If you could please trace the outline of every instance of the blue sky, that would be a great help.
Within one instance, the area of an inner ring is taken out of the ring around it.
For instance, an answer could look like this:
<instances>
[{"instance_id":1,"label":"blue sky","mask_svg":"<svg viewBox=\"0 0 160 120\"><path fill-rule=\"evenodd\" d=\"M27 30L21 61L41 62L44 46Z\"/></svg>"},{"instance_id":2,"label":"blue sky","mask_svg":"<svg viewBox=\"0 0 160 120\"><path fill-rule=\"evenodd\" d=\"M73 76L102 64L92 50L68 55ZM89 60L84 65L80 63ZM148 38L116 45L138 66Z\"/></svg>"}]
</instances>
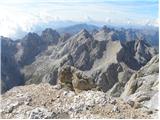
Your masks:
<instances>
[{"instance_id":1,"label":"blue sky","mask_svg":"<svg viewBox=\"0 0 160 120\"><path fill-rule=\"evenodd\" d=\"M32 30L38 26L40 26L40 24L44 26L56 21L73 21L80 22L108 24L127 25L150 25L157 26L158 24L158 0L0 0L0 35L8 36L12 36L18 33L16 32L19 31L25 31L27 32Z\"/></svg>"}]
</instances>

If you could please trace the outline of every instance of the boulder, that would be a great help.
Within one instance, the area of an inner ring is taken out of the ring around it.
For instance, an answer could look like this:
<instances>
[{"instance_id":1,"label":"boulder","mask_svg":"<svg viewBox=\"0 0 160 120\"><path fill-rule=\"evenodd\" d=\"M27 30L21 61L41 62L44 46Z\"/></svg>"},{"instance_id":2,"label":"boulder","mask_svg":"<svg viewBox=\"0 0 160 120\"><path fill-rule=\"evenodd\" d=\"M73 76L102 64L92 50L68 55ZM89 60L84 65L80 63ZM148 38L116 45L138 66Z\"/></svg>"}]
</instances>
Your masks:
<instances>
[{"instance_id":1,"label":"boulder","mask_svg":"<svg viewBox=\"0 0 160 120\"><path fill-rule=\"evenodd\" d=\"M90 78L83 73L83 72L78 71L74 73L73 76L72 84L75 90L91 90L91 89L96 87L96 86L91 78Z\"/></svg>"},{"instance_id":2,"label":"boulder","mask_svg":"<svg viewBox=\"0 0 160 120\"><path fill-rule=\"evenodd\" d=\"M79 90L89 90L96 87L92 79L86 75L82 71L78 70L75 68L71 66L64 66L60 69L59 74L59 83L65 86L66 84L68 87L68 84L70 88L71 86L71 89L76 91Z\"/></svg>"}]
</instances>

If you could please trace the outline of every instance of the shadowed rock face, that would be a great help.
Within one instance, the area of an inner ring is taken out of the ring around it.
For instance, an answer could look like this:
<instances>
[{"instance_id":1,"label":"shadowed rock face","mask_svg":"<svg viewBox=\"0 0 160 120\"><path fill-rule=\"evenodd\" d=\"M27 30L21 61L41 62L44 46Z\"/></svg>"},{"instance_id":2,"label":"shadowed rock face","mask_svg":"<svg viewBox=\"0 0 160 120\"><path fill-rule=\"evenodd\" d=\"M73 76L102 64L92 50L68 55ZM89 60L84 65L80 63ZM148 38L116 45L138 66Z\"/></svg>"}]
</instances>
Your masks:
<instances>
[{"instance_id":1,"label":"shadowed rock face","mask_svg":"<svg viewBox=\"0 0 160 120\"><path fill-rule=\"evenodd\" d=\"M101 72L101 73L98 78L97 80L97 84L101 87L101 89L105 92L113 87L113 85L119 81L118 78L118 74L122 68L119 67L122 67L118 64L114 63L110 64L109 64L107 68L106 66L106 71Z\"/></svg>"},{"instance_id":2,"label":"shadowed rock face","mask_svg":"<svg viewBox=\"0 0 160 120\"><path fill-rule=\"evenodd\" d=\"M58 69L66 65L74 66L75 68L86 72L87 75L93 79L96 84L105 92L112 88L116 84L122 86L122 89L119 91L122 91L125 84L129 79L132 74L143 66L156 54L157 54L156 50L146 43L144 40L124 41L118 39L121 33L112 29L105 27L96 32L91 34L86 30L84 29L79 32L73 36L64 37L55 31L51 29L47 29L43 31L41 37L35 33L30 33L23 38L22 41L13 41L15 49L11 56L15 56L14 58L17 65L22 67L16 67L20 72L21 70L20 76L24 76L25 84L30 84L34 83L38 84L42 82L46 82L52 84L56 84L58 79ZM4 53L8 56L10 54ZM115 93L119 95L122 93Z\"/></svg>"},{"instance_id":3,"label":"shadowed rock face","mask_svg":"<svg viewBox=\"0 0 160 120\"><path fill-rule=\"evenodd\" d=\"M23 75L20 71L23 67L30 64L35 61L36 56L38 55L48 47L48 45L55 43L56 40L57 42L59 38L59 34L54 31L50 29L46 29L43 33L43 39L38 35L35 33L28 33L22 40L16 41L12 41L11 39L7 38L1 37L2 55L2 92L3 92L13 87L13 86L22 85L24 84L24 80ZM51 38L48 37L47 39L47 36L51 36L55 39L52 40Z\"/></svg>"},{"instance_id":4,"label":"shadowed rock face","mask_svg":"<svg viewBox=\"0 0 160 120\"><path fill-rule=\"evenodd\" d=\"M136 41L125 42L127 43L123 44L122 43L123 47L120 52L119 52L117 56L117 60L120 62L122 61L130 67L131 69L136 70L140 69L143 66L156 54L157 54L157 51L149 45L149 44L142 40L138 40Z\"/></svg>"},{"instance_id":5,"label":"shadowed rock face","mask_svg":"<svg viewBox=\"0 0 160 120\"><path fill-rule=\"evenodd\" d=\"M54 45L58 43L60 37L59 33L58 33L54 30L48 28L43 31L41 36L37 35L39 34L33 33L29 33L23 38L22 39L19 43L19 48L17 53L21 51L21 54L17 55L16 58L20 58L19 62L22 66L30 64L35 61L35 57L42 52L46 50L49 45Z\"/></svg>"},{"instance_id":6,"label":"shadowed rock face","mask_svg":"<svg viewBox=\"0 0 160 120\"><path fill-rule=\"evenodd\" d=\"M43 44L43 42L39 36L35 33L30 33L24 37L21 44L23 51L23 53L21 57L21 61L20 64L22 65L26 65L31 64L34 60L35 62L35 56L37 56L40 52L44 50L46 46Z\"/></svg>"},{"instance_id":7,"label":"shadowed rock face","mask_svg":"<svg viewBox=\"0 0 160 120\"><path fill-rule=\"evenodd\" d=\"M16 60L15 61L15 56L14 56L17 51L16 47L16 43L10 39L2 37L1 38L1 52L2 50L1 55L1 92L3 93L7 90L15 86L22 85L24 84L23 77L20 72L20 68Z\"/></svg>"}]
</instances>

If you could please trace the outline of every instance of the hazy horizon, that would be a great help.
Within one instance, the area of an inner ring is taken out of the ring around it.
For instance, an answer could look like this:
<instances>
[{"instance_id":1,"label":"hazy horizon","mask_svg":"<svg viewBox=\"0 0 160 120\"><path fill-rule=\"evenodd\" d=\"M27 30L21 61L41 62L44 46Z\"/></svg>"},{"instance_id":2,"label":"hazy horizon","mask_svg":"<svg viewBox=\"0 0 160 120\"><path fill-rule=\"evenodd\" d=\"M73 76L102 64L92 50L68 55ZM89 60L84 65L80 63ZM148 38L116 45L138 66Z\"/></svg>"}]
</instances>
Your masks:
<instances>
[{"instance_id":1,"label":"hazy horizon","mask_svg":"<svg viewBox=\"0 0 160 120\"><path fill-rule=\"evenodd\" d=\"M88 23L96 25L104 25L131 26L158 26L158 0L97 0L99 1L93 0L4 0L0 0L0 36L11 37L21 36L22 33L29 32L40 31L46 27L57 28L63 27L75 24L82 23Z\"/></svg>"}]
</instances>

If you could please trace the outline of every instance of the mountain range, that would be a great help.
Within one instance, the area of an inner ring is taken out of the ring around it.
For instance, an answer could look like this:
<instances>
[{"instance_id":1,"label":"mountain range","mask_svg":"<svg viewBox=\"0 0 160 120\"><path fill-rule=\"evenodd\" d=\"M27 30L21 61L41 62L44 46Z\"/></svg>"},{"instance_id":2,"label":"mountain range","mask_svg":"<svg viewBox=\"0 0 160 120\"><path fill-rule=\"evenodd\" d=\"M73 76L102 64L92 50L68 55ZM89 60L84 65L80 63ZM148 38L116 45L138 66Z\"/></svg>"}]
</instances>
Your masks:
<instances>
[{"instance_id":1,"label":"mountain range","mask_svg":"<svg viewBox=\"0 0 160 120\"><path fill-rule=\"evenodd\" d=\"M119 29L119 30L105 26L99 28L93 25L81 24L55 30L48 28L43 31L41 35L34 33L29 33L21 39L14 41L9 38L1 37L2 57L2 92L13 87L13 86L26 84L27 83L39 83L43 81L53 84L57 84L58 69L63 66L67 64L75 67L92 75L92 76L96 76L95 81L98 82L105 80L106 83L106 73L108 69L112 69L112 73L116 71L116 69L121 68L120 72L125 72L131 71L126 75L130 75L134 71L139 69L147 63L154 55L158 53L156 49L155 49L158 45L158 31L147 34L147 30L143 33L144 32L139 30L125 29ZM118 72L116 77L114 73L114 81L113 78L109 76L108 81L114 82L108 87L104 86L105 91L112 87L114 83L118 81ZM101 71L98 74L97 71Z\"/></svg>"},{"instance_id":2,"label":"mountain range","mask_svg":"<svg viewBox=\"0 0 160 120\"><path fill-rule=\"evenodd\" d=\"M55 30L47 28L39 35L36 33L28 33L22 38L14 41L13 39L1 36L1 90L2 94L6 95L8 90L17 86L25 86L33 84L43 84L48 83L51 85L61 85L61 87L78 93L85 90L92 90L101 91L112 97L120 97L124 99L135 101L142 102L144 106L155 108L155 106L148 106L156 99L152 99L158 92L157 88L158 82L157 83L159 70L158 64L159 60L158 53L159 42L158 37L158 30L136 29L113 28L105 26L100 28L93 25L81 24L70 26L71 27L62 28Z\"/></svg>"}]
</instances>

